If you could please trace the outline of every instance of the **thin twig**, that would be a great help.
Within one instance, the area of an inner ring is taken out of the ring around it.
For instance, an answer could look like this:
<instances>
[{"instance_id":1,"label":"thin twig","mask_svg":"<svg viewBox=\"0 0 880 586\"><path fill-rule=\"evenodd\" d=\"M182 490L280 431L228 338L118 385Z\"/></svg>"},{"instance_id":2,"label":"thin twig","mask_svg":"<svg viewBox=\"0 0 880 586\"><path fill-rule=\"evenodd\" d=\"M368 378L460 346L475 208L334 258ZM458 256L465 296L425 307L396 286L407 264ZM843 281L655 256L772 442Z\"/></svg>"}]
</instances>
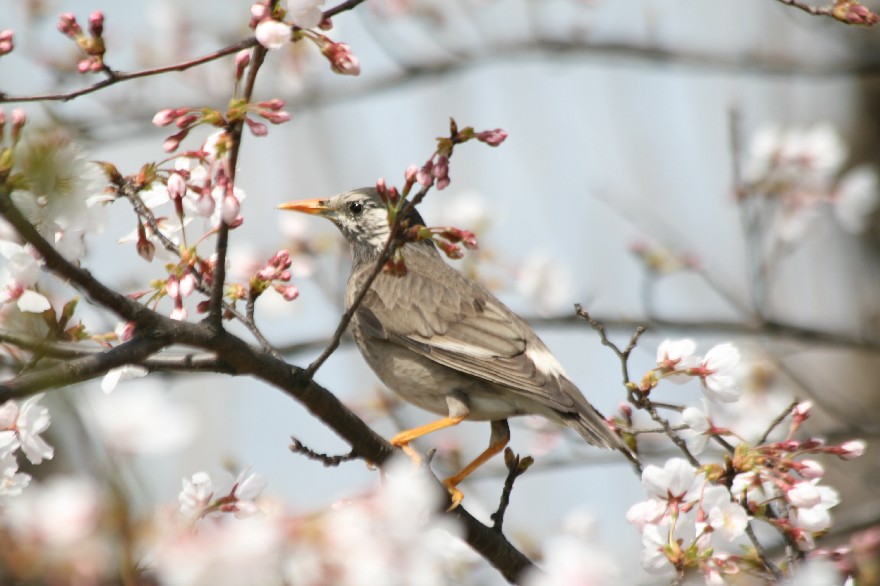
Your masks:
<instances>
[{"instance_id":1,"label":"thin twig","mask_svg":"<svg viewBox=\"0 0 880 586\"><path fill-rule=\"evenodd\" d=\"M771 559L763 546L758 539L752 526L752 522L750 520L746 525L745 531L755 549L756 552L764 565L773 575L776 582L782 581L783 576L781 571L778 567Z\"/></svg>"},{"instance_id":2,"label":"thin twig","mask_svg":"<svg viewBox=\"0 0 880 586\"><path fill-rule=\"evenodd\" d=\"M758 441L756 445L761 445L765 443L774 429L784 421L794 410L800 402L800 401L796 399L771 422L767 429Z\"/></svg>"},{"instance_id":3,"label":"thin twig","mask_svg":"<svg viewBox=\"0 0 880 586\"><path fill-rule=\"evenodd\" d=\"M520 476L525 473L534 462L533 458L529 456L522 458L513 452L510 448L506 448L504 454L505 464L508 471L500 499L498 509L489 516L493 523L492 529L498 533L502 533L504 516L508 507L515 480Z\"/></svg>"},{"instance_id":4,"label":"thin twig","mask_svg":"<svg viewBox=\"0 0 880 586\"><path fill-rule=\"evenodd\" d=\"M777 0L779 3L790 6L815 16L832 16L832 8L828 7L816 7L794 0Z\"/></svg>"},{"instance_id":5,"label":"thin twig","mask_svg":"<svg viewBox=\"0 0 880 586\"><path fill-rule=\"evenodd\" d=\"M341 455L329 455L316 452L307 447L296 438L291 435L291 444L289 448L292 452L302 455L311 460L319 461L326 467L338 467L341 463L353 460L359 458L356 452L353 448L349 453Z\"/></svg>"}]
</instances>

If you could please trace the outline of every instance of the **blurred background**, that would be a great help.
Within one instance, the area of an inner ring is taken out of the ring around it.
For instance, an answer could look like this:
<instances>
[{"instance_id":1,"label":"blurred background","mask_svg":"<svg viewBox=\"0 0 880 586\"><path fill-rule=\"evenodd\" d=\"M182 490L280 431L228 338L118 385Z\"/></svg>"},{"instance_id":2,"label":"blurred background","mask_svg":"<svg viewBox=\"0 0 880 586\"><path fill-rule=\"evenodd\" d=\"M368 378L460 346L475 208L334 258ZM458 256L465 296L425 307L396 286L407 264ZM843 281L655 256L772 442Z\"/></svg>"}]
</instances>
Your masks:
<instances>
[{"instance_id":1,"label":"blurred background","mask_svg":"<svg viewBox=\"0 0 880 586\"><path fill-rule=\"evenodd\" d=\"M362 65L360 77L336 76L313 46L301 43L270 52L257 84L255 99L283 98L293 119L258 139L246 133L237 172L245 223L231 234L231 274L242 283L280 247L292 250L298 300L264 297L257 306L257 324L294 364L305 366L319 353L337 325L347 271L347 251L329 222L281 215L273 208L284 201L330 195L385 180L400 187L406 166L425 162L453 117L461 127L504 128L510 138L496 149L473 143L456 149L447 190L430 193L421 210L429 225L452 225L477 232L481 249L455 264L482 281L533 324L591 402L608 415L625 399L618 360L572 309L576 302L609 327L609 337L624 346L638 324L649 325L628 365L635 381L654 365L657 345L664 339L695 338L701 354L719 342L734 342L744 355L737 375L745 391L741 402L713 409L718 420L754 441L796 397L816 404L804 432L837 441L860 437L870 444L865 457L855 462L822 460L843 501L834 511L833 544L880 522L880 487L876 436L880 428L880 237L877 194L879 54L876 32L812 16L770 0L591 0L372 0L336 18L329 36L350 46ZM103 395L96 383L48 394L55 470L102 479L112 469L139 511L176 501L181 479L197 471L250 466L269 480L268 492L299 511L317 510L377 483L377 474L356 462L332 470L288 452L291 434L318 452L345 453L348 447L281 392L249 380L209 375L150 375ZM13 96L67 91L97 80L74 71L80 55L56 28L58 13L104 10L108 65L126 71L186 61L247 37L248 2L0 0L0 28L16 31L16 51L0 59L0 91ZM624 584L645 579L634 560L641 548L637 529L623 521L628 507L645 497L639 481L622 458L592 449L540 420L524 418L512 423L513 449L538 463L517 482L504 528L514 543L532 552L576 510L586 511L598 546L618 560ZM124 175L165 157L161 144L169 132L150 123L159 109L203 105L224 109L231 92L231 57L187 71L129 82L72 101L23 104L31 121L70 135L89 159L111 161ZM351 345L346 342L315 378L351 405L386 437L432 416L393 401ZM164 277L161 263L148 264L119 240L136 228L131 211L120 201L109 208L106 231L89 238L85 264L99 277L127 292ZM420 449L437 448L436 470L443 475L486 447L489 425L470 423L423 439ZM497 506L505 472L500 457L467 481L465 507L484 520ZM699 385L660 385L656 399L699 406ZM92 332L112 331L113 319L82 304L81 313ZM648 462L673 456L668 443L647 438L643 444ZM163 444L124 443L143 426L143 434L173 438ZM96 424L107 410L119 431ZM195 148L209 134L192 134L185 148ZM485 571L482 584L501 580Z\"/></svg>"}]
</instances>

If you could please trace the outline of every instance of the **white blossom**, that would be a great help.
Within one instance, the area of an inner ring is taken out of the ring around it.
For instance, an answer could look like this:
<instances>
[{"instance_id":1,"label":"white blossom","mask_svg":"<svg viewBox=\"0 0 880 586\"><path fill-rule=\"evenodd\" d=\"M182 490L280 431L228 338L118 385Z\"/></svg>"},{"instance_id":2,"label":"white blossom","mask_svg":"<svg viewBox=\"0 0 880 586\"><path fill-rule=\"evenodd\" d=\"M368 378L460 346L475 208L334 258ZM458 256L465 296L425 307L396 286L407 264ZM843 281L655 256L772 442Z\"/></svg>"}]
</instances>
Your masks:
<instances>
[{"instance_id":1,"label":"white blossom","mask_svg":"<svg viewBox=\"0 0 880 586\"><path fill-rule=\"evenodd\" d=\"M18 462L11 450L4 450L0 446L0 498L5 497L12 497L20 495L24 488L28 486L31 480L31 476L27 474L18 471Z\"/></svg>"},{"instance_id":2,"label":"white blossom","mask_svg":"<svg viewBox=\"0 0 880 586\"><path fill-rule=\"evenodd\" d=\"M98 165L89 161L71 141L59 133L31 133L16 150L16 167L21 170L21 188L12 193L11 197L16 206L47 240L55 245L56 249L70 261L78 260L85 252L83 240L85 235L102 231L107 223L103 204L107 197L95 197L102 193L103 179Z\"/></svg>"},{"instance_id":3,"label":"white blossom","mask_svg":"<svg viewBox=\"0 0 880 586\"><path fill-rule=\"evenodd\" d=\"M101 389L106 393L112 392L117 386L121 382L146 376L149 372L147 368L137 365L124 365L124 366L112 369L103 377L101 384Z\"/></svg>"},{"instance_id":4,"label":"white blossom","mask_svg":"<svg viewBox=\"0 0 880 586\"><path fill-rule=\"evenodd\" d=\"M848 172L842 177L832 198L833 210L836 218L845 229L852 233L861 233L867 228L870 214L875 211L880 203L880 189L877 171L872 167L860 166Z\"/></svg>"},{"instance_id":5,"label":"white blossom","mask_svg":"<svg viewBox=\"0 0 880 586\"><path fill-rule=\"evenodd\" d=\"M259 23L256 27L255 32L255 36L258 42L266 48L271 50L280 48L291 41L291 27L285 23L274 20L268 19Z\"/></svg>"},{"instance_id":6,"label":"white blossom","mask_svg":"<svg viewBox=\"0 0 880 586\"><path fill-rule=\"evenodd\" d=\"M47 408L38 403L44 394L38 394L29 398L20 406L12 399L0 406L0 448L12 450L20 448L25 455L32 464L40 464L43 460L52 458L55 450L39 435L48 429L51 419Z\"/></svg>"},{"instance_id":7,"label":"white blossom","mask_svg":"<svg viewBox=\"0 0 880 586\"><path fill-rule=\"evenodd\" d=\"M288 0L287 4L289 17L295 25L305 29L313 28L319 25L323 17L321 8L326 0Z\"/></svg>"},{"instance_id":8,"label":"white blossom","mask_svg":"<svg viewBox=\"0 0 880 586\"><path fill-rule=\"evenodd\" d=\"M725 343L716 346L709 350L703 359L700 366L703 389L707 397L713 400L725 403L737 401L742 392L735 379L732 375L732 371L738 366L740 359L739 351L731 344Z\"/></svg>"},{"instance_id":9,"label":"white blossom","mask_svg":"<svg viewBox=\"0 0 880 586\"><path fill-rule=\"evenodd\" d=\"M191 479L184 478L182 482L183 487L179 495L180 511L185 517L191 517L202 510L209 505L213 497L214 491L213 483L208 473L202 471L192 475Z\"/></svg>"}]
</instances>

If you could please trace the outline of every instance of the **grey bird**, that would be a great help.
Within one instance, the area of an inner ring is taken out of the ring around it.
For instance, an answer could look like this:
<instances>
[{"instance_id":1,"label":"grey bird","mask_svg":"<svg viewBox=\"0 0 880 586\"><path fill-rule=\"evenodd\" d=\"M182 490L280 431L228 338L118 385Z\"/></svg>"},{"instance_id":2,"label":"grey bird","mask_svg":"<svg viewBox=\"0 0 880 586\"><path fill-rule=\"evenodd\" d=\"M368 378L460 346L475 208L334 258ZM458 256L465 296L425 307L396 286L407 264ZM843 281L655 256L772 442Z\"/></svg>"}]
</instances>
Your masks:
<instances>
[{"instance_id":1,"label":"grey bird","mask_svg":"<svg viewBox=\"0 0 880 586\"><path fill-rule=\"evenodd\" d=\"M403 399L442 418L429 424L396 434L389 442L405 451L413 460L420 461L409 443L425 434L469 420L491 422L490 446L459 472L443 481L450 493L453 509L464 497L456 485L505 447L510 437L507 419L518 415L537 414L572 428L591 445L622 450L628 457L632 457L622 441L567 376L562 367L531 327L487 290L447 264L429 239L404 244L400 250L408 272L403 276L380 273L352 317L351 330L360 352L381 381ZM378 260L390 233L387 209L374 188L362 188L325 199L314 199L284 203L278 208L317 215L331 220L340 230L352 249L352 267L346 290L346 308L350 306ZM425 223L414 209L403 221L413 225Z\"/></svg>"}]
</instances>

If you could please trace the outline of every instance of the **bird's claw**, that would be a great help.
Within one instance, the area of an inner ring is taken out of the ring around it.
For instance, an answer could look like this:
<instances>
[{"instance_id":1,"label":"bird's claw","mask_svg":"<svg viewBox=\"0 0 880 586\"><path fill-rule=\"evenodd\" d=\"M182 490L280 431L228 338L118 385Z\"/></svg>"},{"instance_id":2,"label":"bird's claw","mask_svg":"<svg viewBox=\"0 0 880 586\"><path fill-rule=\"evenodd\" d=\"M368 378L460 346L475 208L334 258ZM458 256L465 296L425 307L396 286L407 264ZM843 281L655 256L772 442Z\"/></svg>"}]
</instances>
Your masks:
<instances>
[{"instance_id":1,"label":"bird's claw","mask_svg":"<svg viewBox=\"0 0 880 586\"><path fill-rule=\"evenodd\" d=\"M393 438L390 443L394 446L401 449L411 460L416 467L421 466L423 461L422 457L418 454L416 450L407 443L395 443Z\"/></svg>"},{"instance_id":2,"label":"bird's claw","mask_svg":"<svg viewBox=\"0 0 880 586\"><path fill-rule=\"evenodd\" d=\"M463 499L464 495L462 491L458 489L456 485L450 483L448 479L443 482L449 493L450 497L450 505L447 509L447 512L451 512L459 506Z\"/></svg>"}]
</instances>

